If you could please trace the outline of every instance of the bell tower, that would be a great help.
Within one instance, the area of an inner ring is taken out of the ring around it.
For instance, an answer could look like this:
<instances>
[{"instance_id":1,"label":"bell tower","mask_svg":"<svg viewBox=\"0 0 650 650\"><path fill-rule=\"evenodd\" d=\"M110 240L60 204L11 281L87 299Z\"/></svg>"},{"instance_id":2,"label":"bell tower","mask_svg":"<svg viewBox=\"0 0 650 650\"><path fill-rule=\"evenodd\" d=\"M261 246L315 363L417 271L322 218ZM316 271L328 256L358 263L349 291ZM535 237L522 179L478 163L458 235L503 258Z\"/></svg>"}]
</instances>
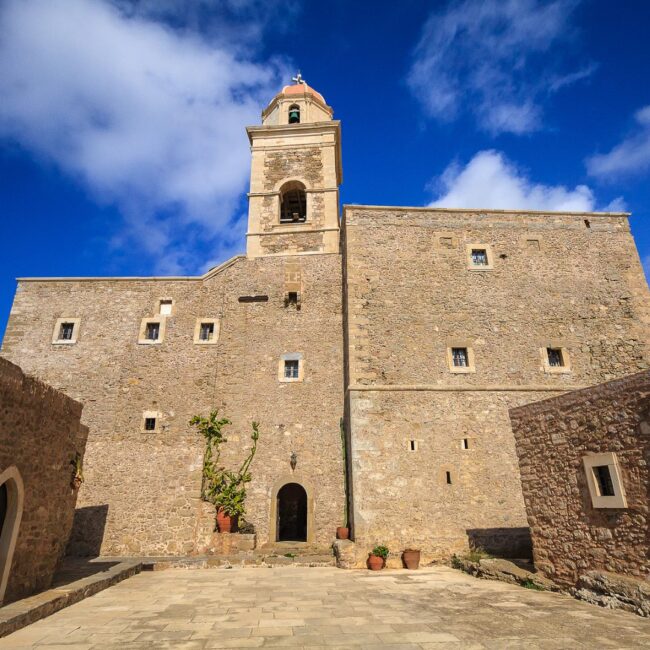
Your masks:
<instances>
[{"instance_id":1,"label":"bell tower","mask_svg":"<svg viewBox=\"0 0 650 650\"><path fill-rule=\"evenodd\" d=\"M326 103L322 95L309 87L299 73L293 80L295 84L284 87L262 113L262 125L247 128L252 153L247 240L247 257L255 257L328 253L339 253L339 186L342 181L340 134L340 122L333 119L333 110Z\"/></svg>"}]
</instances>

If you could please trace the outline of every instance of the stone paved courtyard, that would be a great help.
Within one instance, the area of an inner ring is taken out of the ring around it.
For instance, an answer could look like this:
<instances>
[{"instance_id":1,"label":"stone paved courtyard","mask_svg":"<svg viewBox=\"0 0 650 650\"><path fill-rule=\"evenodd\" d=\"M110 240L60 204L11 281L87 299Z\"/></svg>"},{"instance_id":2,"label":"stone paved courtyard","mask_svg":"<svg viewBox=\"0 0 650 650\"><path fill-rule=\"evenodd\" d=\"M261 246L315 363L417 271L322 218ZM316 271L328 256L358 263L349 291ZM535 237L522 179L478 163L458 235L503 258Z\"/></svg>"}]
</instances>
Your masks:
<instances>
[{"instance_id":1,"label":"stone paved courtyard","mask_svg":"<svg viewBox=\"0 0 650 650\"><path fill-rule=\"evenodd\" d=\"M0 648L93 649L121 648L235 648L239 647L312 648L321 647L402 649L413 648L635 648L650 647L650 621L631 614L600 609L563 596L473 578L444 566L416 571L347 571L331 568L173 570L143 573L0 640Z\"/></svg>"}]
</instances>

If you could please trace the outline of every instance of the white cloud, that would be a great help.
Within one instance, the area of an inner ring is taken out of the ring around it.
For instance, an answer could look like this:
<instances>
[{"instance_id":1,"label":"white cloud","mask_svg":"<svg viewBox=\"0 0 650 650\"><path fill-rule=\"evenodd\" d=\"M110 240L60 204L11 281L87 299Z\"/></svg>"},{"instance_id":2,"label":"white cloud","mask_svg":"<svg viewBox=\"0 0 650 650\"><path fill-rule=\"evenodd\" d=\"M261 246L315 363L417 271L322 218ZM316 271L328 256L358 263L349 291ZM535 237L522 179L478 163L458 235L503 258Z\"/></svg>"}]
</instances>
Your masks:
<instances>
[{"instance_id":1,"label":"white cloud","mask_svg":"<svg viewBox=\"0 0 650 650\"><path fill-rule=\"evenodd\" d=\"M559 185L546 185L533 182L500 152L492 150L479 151L464 168L455 163L451 164L433 184L439 188L438 197L429 205L435 207L539 210L576 212L597 210L594 192L587 185L578 185L572 189ZM625 205L620 197L602 210L620 211Z\"/></svg>"},{"instance_id":2,"label":"white cloud","mask_svg":"<svg viewBox=\"0 0 650 650\"><path fill-rule=\"evenodd\" d=\"M0 10L0 135L12 140L82 180L101 200L116 203L124 213L128 228L121 238L157 255L161 267L174 272L197 269L201 262L192 260L192 244L199 238L226 233L214 246L228 247L229 229L238 223L238 204L245 189L251 160L244 125L259 123L261 109L278 90L286 73L280 62L258 63L221 39L207 39L188 28L179 30L100 0L7 0Z\"/></svg>"},{"instance_id":3,"label":"white cloud","mask_svg":"<svg viewBox=\"0 0 650 650\"><path fill-rule=\"evenodd\" d=\"M562 63L558 59L561 49L556 46L562 41L564 49L571 31L568 27L570 15L580 0L557 0L550 2L535 0L459 0L451 2L444 11L432 14L424 26L407 80L411 90L431 117L444 121L454 120L465 110L472 112L481 128L493 134L508 132L521 134L540 129L542 119L541 98L591 75L595 69L595 65L584 65L577 71L558 73Z\"/></svg>"},{"instance_id":4,"label":"white cloud","mask_svg":"<svg viewBox=\"0 0 650 650\"><path fill-rule=\"evenodd\" d=\"M650 169L650 104L636 112L635 119L637 124L635 132L613 148L609 153L595 155L587 159L586 163L589 174L602 178L643 173Z\"/></svg>"}]
</instances>

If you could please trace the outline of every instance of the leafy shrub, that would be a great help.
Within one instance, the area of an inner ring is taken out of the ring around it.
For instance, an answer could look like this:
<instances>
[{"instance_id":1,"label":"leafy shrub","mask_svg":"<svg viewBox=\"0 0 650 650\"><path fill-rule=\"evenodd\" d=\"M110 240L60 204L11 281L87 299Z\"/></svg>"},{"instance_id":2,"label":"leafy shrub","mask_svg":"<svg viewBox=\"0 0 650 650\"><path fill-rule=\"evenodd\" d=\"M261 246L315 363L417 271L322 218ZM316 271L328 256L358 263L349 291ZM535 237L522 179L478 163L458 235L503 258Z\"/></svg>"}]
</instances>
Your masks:
<instances>
[{"instance_id":1,"label":"leafy shrub","mask_svg":"<svg viewBox=\"0 0 650 650\"><path fill-rule=\"evenodd\" d=\"M379 545L374 547L371 553L373 555L383 558L384 560L388 557L389 553L389 549L383 545Z\"/></svg>"}]
</instances>

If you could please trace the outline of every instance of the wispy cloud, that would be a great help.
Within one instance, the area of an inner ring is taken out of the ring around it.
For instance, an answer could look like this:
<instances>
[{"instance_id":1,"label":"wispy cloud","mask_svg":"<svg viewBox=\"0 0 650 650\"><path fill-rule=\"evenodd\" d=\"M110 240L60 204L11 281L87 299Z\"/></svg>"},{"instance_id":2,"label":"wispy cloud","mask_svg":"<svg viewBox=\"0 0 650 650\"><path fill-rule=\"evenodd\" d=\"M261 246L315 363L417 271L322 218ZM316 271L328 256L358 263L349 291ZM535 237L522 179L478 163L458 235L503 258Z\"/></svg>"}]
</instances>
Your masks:
<instances>
[{"instance_id":1,"label":"wispy cloud","mask_svg":"<svg viewBox=\"0 0 650 650\"><path fill-rule=\"evenodd\" d=\"M287 73L281 61L256 62L252 45L247 53L218 36L209 38L191 29L180 15L168 13L189 3L162 2L157 8L167 7L169 21L150 18L143 3L110 2L97 0L7 0L0 10L0 135L51 161L79 179L103 201L117 203L125 217L125 228L118 236L158 260L158 271L194 271L200 264L193 260L193 243L200 237L214 239L216 248L229 249L229 232L233 227L241 231L241 197L245 189L251 160L244 125L258 123L260 110L277 91Z\"/></svg>"},{"instance_id":2,"label":"wispy cloud","mask_svg":"<svg viewBox=\"0 0 650 650\"><path fill-rule=\"evenodd\" d=\"M608 205L597 208L597 203L593 192L587 185L578 185L572 189L561 185L547 185L533 182L526 173L506 158L503 153L493 150L479 151L464 167L455 162L447 167L443 174L432 182L431 187L438 195L429 205L437 207L480 208L505 209L521 209L575 212L601 210L621 211L626 206L620 197Z\"/></svg>"},{"instance_id":3,"label":"wispy cloud","mask_svg":"<svg viewBox=\"0 0 650 650\"><path fill-rule=\"evenodd\" d=\"M589 174L602 179L615 178L625 175L633 175L647 172L650 168L650 104L636 112L634 117L636 124L634 131L608 153L591 156L586 162Z\"/></svg>"},{"instance_id":4,"label":"wispy cloud","mask_svg":"<svg viewBox=\"0 0 650 650\"><path fill-rule=\"evenodd\" d=\"M570 16L580 0L557 0L550 2L539 0L453 0L444 11L432 14L423 28L408 77L408 85L429 116L442 121L451 121L467 111L472 112L480 128L494 135L504 133L524 134L542 128L542 98L591 75L597 66L587 63L577 70L563 71L566 66L559 56L560 48L554 47L561 42L566 43L571 35Z\"/></svg>"}]
</instances>

